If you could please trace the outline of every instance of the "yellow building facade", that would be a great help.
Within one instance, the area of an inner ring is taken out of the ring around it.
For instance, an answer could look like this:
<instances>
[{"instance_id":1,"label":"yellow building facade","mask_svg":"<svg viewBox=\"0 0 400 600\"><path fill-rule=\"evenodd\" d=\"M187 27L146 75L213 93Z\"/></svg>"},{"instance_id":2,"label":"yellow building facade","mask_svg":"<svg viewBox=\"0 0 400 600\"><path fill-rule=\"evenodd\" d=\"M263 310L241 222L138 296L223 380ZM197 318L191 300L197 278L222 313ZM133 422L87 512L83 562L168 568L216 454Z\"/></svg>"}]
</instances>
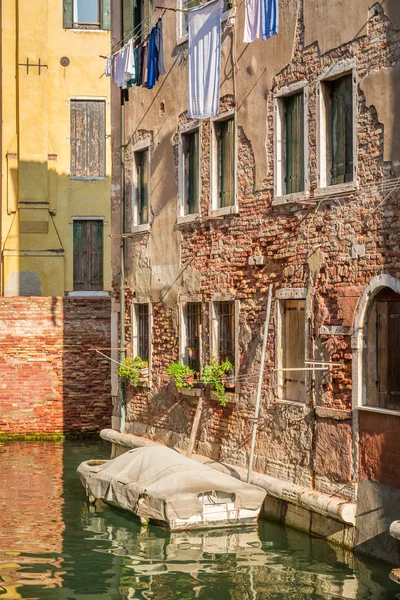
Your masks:
<instances>
[{"instance_id":1,"label":"yellow building facade","mask_svg":"<svg viewBox=\"0 0 400 600\"><path fill-rule=\"evenodd\" d=\"M104 76L105 58L110 48L110 0L6 0L1 5L1 58L2 66L1 99L2 124L1 139L2 178L1 197L1 296L61 296L66 294L99 293L111 290L110 254L110 183L111 161L110 138L110 80Z\"/></svg>"}]
</instances>

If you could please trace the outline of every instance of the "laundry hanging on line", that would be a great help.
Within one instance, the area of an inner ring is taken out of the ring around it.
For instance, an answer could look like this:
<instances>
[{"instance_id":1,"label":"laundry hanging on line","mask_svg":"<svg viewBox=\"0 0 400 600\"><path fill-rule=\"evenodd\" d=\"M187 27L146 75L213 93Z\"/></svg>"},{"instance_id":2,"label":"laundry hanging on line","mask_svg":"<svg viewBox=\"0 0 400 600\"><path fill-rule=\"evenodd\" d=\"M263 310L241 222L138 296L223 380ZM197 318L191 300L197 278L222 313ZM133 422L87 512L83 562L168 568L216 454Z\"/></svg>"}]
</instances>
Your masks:
<instances>
[{"instance_id":1,"label":"laundry hanging on line","mask_svg":"<svg viewBox=\"0 0 400 600\"><path fill-rule=\"evenodd\" d=\"M188 48L189 70L188 111L188 118L205 118L217 115L219 106L220 72L221 40L221 18L224 4L224 0L211 0L205 4L188 10Z\"/></svg>"},{"instance_id":2,"label":"laundry hanging on line","mask_svg":"<svg viewBox=\"0 0 400 600\"><path fill-rule=\"evenodd\" d=\"M279 13L279 0L245 0L245 12L244 43L250 43L260 38L266 40L278 33Z\"/></svg>"},{"instance_id":3,"label":"laundry hanging on line","mask_svg":"<svg viewBox=\"0 0 400 600\"><path fill-rule=\"evenodd\" d=\"M122 89L128 89L134 85L152 88L158 80L160 75L165 74L163 46L163 35L162 20L160 17L157 22L146 39L136 45L134 36L125 45L116 52L108 56L105 69L105 75L111 77L113 82Z\"/></svg>"}]
</instances>

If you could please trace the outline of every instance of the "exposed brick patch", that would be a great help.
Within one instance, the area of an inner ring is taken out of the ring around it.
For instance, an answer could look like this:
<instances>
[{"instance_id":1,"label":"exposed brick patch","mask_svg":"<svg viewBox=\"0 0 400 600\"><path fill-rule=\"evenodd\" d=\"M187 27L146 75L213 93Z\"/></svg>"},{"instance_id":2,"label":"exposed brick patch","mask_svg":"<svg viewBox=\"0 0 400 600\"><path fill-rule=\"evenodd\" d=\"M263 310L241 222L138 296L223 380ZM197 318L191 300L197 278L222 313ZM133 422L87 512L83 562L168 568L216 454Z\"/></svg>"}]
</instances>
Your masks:
<instances>
[{"instance_id":1,"label":"exposed brick patch","mask_svg":"<svg viewBox=\"0 0 400 600\"><path fill-rule=\"evenodd\" d=\"M359 416L360 473L359 473L360 478L377 482L394 487L400 487L400 473L399 469L400 455L400 448L399 444L400 434L400 417L370 412L360 410Z\"/></svg>"},{"instance_id":2,"label":"exposed brick patch","mask_svg":"<svg viewBox=\"0 0 400 600\"><path fill-rule=\"evenodd\" d=\"M93 351L94 347L110 348L110 298L17 297L7 298L2 297L0 304L0 432L7 435L71 433L92 433L110 425L111 411L110 362Z\"/></svg>"}]
</instances>

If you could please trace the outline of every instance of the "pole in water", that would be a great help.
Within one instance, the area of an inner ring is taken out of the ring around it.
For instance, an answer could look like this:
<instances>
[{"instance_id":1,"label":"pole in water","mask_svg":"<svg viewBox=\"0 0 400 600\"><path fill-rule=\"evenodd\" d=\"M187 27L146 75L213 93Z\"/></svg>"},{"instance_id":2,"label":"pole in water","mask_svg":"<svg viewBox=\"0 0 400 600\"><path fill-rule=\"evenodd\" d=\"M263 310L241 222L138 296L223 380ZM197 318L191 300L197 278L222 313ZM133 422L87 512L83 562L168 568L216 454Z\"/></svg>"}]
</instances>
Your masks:
<instances>
[{"instance_id":1,"label":"pole in water","mask_svg":"<svg viewBox=\"0 0 400 600\"><path fill-rule=\"evenodd\" d=\"M251 479L256 439L257 430L261 396L263 376L264 370L266 350L271 307L272 295L272 284L270 284L269 289L267 307L265 322L260 367L258 385L255 408L254 412L253 425L251 445L249 459L247 482L250 483Z\"/></svg>"}]
</instances>

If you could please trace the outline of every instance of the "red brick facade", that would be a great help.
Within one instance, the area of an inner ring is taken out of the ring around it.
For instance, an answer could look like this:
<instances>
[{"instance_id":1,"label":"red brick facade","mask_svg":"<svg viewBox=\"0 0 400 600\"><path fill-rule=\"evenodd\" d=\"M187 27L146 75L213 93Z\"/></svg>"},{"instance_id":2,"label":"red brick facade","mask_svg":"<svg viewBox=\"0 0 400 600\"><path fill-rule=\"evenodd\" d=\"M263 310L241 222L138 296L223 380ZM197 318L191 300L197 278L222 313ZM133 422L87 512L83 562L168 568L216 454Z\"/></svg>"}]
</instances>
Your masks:
<instances>
[{"instance_id":1,"label":"red brick facade","mask_svg":"<svg viewBox=\"0 0 400 600\"><path fill-rule=\"evenodd\" d=\"M8 298L2 297L0 301L0 435L15 435L71 433L77 434L98 432L102 428L110 425L111 411L110 362L94 351L95 347L110 348L110 298L14 297Z\"/></svg>"}]
</instances>

